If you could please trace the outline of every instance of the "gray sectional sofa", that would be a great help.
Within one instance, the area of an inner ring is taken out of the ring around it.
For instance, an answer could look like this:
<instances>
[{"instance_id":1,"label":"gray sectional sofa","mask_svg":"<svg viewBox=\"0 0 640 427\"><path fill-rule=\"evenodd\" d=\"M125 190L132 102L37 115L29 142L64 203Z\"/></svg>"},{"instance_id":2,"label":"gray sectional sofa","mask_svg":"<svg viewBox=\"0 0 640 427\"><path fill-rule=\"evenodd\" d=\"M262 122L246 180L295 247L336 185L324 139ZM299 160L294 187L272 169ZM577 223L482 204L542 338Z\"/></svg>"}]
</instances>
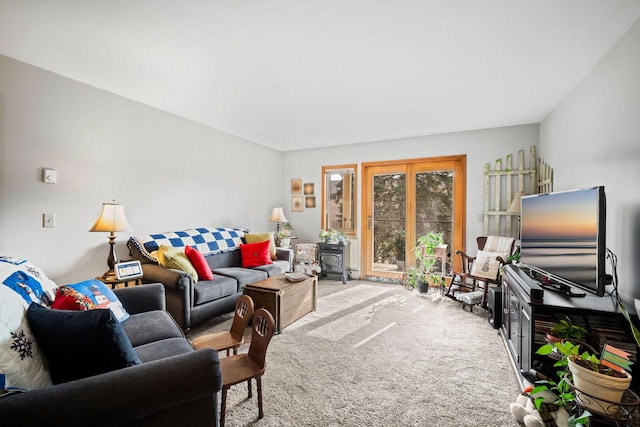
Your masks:
<instances>
[{"instance_id":1,"label":"gray sectional sofa","mask_svg":"<svg viewBox=\"0 0 640 427\"><path fill-rule=\"evenodd\" d=\"M50 387L7 396L0 398L0 425L5 426L103 426L107 427L128 426L168 426L210 427L219 425L218 394L222 386L222 379L217 351L211 350L201 350L195 351L176 323L165 310L164 286L158 284L147 285L113 290L131 316L121 324L142 364L55 385Z\"/></svg>"},{"instance_id":2,"label":"gray sectional sofa","mask_svg":"<svg viewBox=\"0 0 640 427\"><path fill-rule=\"evenodd\" d=\"M132 258L142 261L143 283L155 282L163 284L165 288L167 309L184 331L198 323L221 314L233 312L237 299L241 296L246 285L290 271L293 263L293 251L289 249L277 248L277 258L270 264L255 267L243 268L239 247L244 241L243 237L249 231L230 228L209 228L203 227L181 231L132 237L127 242ZM153 254L161 246L183 247L191 246L203 254L207 263L213 272L213 280L201 280L195 281L186 271L160 266Z\"/></svg>"}]
</instances>

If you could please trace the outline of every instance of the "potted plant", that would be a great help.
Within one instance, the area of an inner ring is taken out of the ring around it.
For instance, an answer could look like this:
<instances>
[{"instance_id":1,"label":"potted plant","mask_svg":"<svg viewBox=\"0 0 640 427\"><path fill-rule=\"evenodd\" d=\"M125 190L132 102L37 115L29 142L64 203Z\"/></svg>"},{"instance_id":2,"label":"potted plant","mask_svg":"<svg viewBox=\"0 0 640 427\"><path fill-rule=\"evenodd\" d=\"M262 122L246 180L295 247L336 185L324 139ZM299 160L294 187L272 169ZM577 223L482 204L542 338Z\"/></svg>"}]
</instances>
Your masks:
<instances>
[{"instance_id":1,"label":"potted plant","mask_svg":"<svg viewBox=\"0 0 640 427\"><path fill-rule=\"evenodd\" d=\"M595 355L584 352L579 355L572 354L568 360L568 367L572 375L573 381L576 388L578 397L580 397L583 392L586 396L581 399L587 408L595 412L599 412L608 415L617 413L619 409L615 404L621 401L624 391L630 387L632 376L626 370L618 371L613 369L600 363L600 361Z\"/></svg>"},{"instance_id":2,"label":"potted plant","mask_svg":"<svg viewBox=\"0 0 640 427\"><path fill-rule=\"evenodd\" d=\"M438 257L445 257L447 245L444 244L443 233L430 232L417 238L417 244L412 250L416 261L416 265L420 268L428 282L433 286L440 286L445 283L443 278L444 272L432 272L433 268L438 261Z\"/></svg>"},{"instance_id":3,"label":"potted plant","mask_svg":"<svg viewBox=\"0 0 640 427\"><path fill-rule=\"evenodd\" d=\"M555 324L546 335L546 340L549 342L557 342L565 340L580 341L587 332L586 328L582 326L574 324L572 320L567 315L566 317Z\"/></svg>"},{"instance_id":4,"label":"potted plant","mask_svg":"<svg viewBox=\"0 0 640 427\"><path fill-rule=\"evenodd\" d=\"M442 276L442 272L438 273L431 271L437 260L436 256L438 252L444 256L446 252L446 246L444 243L442 233L437 233L431 232L418 238L417 245L412 249L416 262L416 266L407 268L407 286L411 288L418 288L419 292L424 293L428 292L430 286L442 286L445 282Z\"/></svg>"},{"instance_id":5,"label":"potted plant","mask_svg":"<svg viewBox=\"0 0 640 427\"><path fill-rule=\"evenodd\" d=\"M321 242L325 242L325 243L329 241L331 237L331 233L329 231L321 230L319 232L319 238Z\"/></svg>"},{"instance_id":6,"label":"potted plant","mask_svg":"<svg viewBox=\"0 0 640 427\"><path fill-rule=\"evenodd\" d=\"M344 232L340 230L336 230L332 229L331 231L330 229L330 240L332 240L336 241L340 243L344 242L346 237Z\"/></svg>"},{"instance_id":7,"label":"potted plant","mask_svg":"<svg viewBox=\"0 0 640 427\"><path fill-rule=\"evenodd\" d=\"M290 238L292 233L292 226L289 222L285 222L281 224L281 228L275 235L276 245L279 247L289 247L291 240Z\"/></svg>"},{"instance_id":8,"label":"potted plant","mask_svg":"<svg viewBox=\"0 0 640 427\"><path fill-rule=\"evenodd\" d=\"M292 233L292 227L291 223L287 222L285 222L281 224L282 229L281 232L283 232L284 236L290 237Z\"/></svg>"},{"instance_id":9,"label":"potted plant","mask_svg":"<svg viewBox=\"0 0 640 427\"><path fill-rule=\"evenodd\" d=\"M557 382L551 379L537 381L536 386L529 394L534 395L544 390L549 390L556 395L556 399L553 403L563 407L572 415L568 421L568 426L582 426L587 425L588 419L591 415L587 409L580 415L579 407L574 390L567 380L568 374L568 354L574 351L578 351L576 347L572 343L559 341L551 343L545 344L536 351L536 354L551 356L551 354L555 353L559 354L553 366L557 368L556 375L559 380ZM535 408L539 409L544 401L543 397L534 399Z\"/></svg>"},{"instance_id":10,"label":"potted plant","mask_svg":"<svg viewBox=\"0 0 640 427\"><path fill-rule=\"evenodd\" d=\"M562 341L543 345L536 354L548 355L555 351L559 353L561 357L554 366L567 367L558 375L563 374L561 382L567 373L566 369L570 372L576 395L587 409L593 412L609 415L617 413L619 409L616 403L620 402L624 391L629 388L632 378L626 370L618 371L602 364L596 356L586 351L580 352L580 346L568 341Z\"/></svg>"},{"instance_id":11,"label":"potted plant","mask_svg":"<svg viewBox=\"0 0 640 427\"><path fill-rule=\"evenodd\" d=\"M409 267L406 272L406 284L407 288L414 289L420 287L420 292L423 292L423 288L424 276L418 267ZM427 289L428 291L428 286Z\"/></svg>"},{"instance_id":12,"label":"potted plant","mask_svg":"<svg viewBox=\"0 0 640 427\"><path fill-rule=\"evenodd\" d=\"M289 247L290 245L290 234L285 230L281 230L277 232L275 236L276 240L276 245L279 247Z\"/></svg>"}]
</instances>

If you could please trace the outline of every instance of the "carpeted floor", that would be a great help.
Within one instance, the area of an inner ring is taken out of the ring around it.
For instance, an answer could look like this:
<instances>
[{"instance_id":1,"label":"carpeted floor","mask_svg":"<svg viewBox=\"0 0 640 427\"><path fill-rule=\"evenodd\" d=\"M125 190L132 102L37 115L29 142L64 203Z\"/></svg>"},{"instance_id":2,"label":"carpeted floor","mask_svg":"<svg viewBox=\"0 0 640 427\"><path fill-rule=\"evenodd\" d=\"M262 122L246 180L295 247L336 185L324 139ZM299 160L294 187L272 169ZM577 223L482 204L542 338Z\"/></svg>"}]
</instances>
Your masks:
<instances>
[{"instance_id":1,"label":"carpeted floor","mask_svg":"<svg viewBox=\"0 0 640 427\"><path fill-rule=\"evenodd\" d=\"M488 324L486 311L477 308L471 313L452 300L439 298L439 294L422 295L398 285L353 280L344 285L337 281L323 280L319 282L318 310L302 318L274 337L268 349L267 368L263 381L265 418L258 420L255 386L252 400L247 402L246 385L236 385L229 390L226 422L227 426L465 426L519 426L509 413L509 404L514 401L519 391L504 345L497 331ZM230 313L202 324L188 332L189 339L211 331L229 330L232 317Z\"/></svg>"}]
</instances>

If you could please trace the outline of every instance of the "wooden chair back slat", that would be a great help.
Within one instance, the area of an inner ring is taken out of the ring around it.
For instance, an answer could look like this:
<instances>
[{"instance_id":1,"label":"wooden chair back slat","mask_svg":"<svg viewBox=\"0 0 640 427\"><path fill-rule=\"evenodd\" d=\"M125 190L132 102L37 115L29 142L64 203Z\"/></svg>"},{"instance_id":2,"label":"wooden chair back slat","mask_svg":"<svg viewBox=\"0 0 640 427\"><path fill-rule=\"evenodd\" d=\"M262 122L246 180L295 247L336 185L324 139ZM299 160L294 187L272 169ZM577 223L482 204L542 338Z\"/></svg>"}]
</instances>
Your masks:
<instances>
[{"instance_id":1,"label":"wooden chair back slat","mask_svg":"<svg viewBox=\"0 0 640 427\"><path fill-rule=\"evenodd\" d=\"M263 308L256 310L253 317L253 326L251 342L248 354L251 359L262 369L264 369L266 365L266 352L270 341L274 334L275 328L275 322L273 317L270 312Z\"/></svg>"},{"instance_id":2,"label":"wooden chair back slat","mask_svg":"<svg viewBox=\"0 0 640 427\"><path fill-rule=\"evenodd\" d=\"M254 304L252 299L247 295L242 295L236 303L234 319L230 331L233 338L240 341L243 337L245 329L254 312Z\"/></svg>"}]
</instances>

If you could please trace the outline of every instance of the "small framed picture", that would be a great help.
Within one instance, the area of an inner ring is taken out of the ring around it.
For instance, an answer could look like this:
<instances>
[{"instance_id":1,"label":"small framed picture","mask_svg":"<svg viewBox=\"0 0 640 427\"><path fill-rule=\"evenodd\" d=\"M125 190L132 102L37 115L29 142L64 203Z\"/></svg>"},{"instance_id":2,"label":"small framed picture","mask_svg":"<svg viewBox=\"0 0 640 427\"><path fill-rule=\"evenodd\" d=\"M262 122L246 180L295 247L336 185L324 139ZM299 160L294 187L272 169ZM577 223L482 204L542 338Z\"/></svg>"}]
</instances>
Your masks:
<instances>
[{"instance_id":1,"label":"small framed picture","mask_svg":"<svg viewBox=\"0 0 640 427\"><path fill-rule=\"evenodd\" d=\"M308 208L315 208L316 206L316 200L315 196L305 196L305 207Z\"/></svg>"},{"instance_id":2,"label":"small framed picture","mask_svg":"<svg viewBox=\"0 0 640 427\"><path fill-rule=\"evenodd\" d=\"M292 196L292 211L295 212L302 212L303 210L304 197L302 196Z\"/></svg>"},{"instance_id":3,"label":"small framed picture","mask_svg":"<svg viewBox=\"0 0 640 427\"><path fill-rule=\"evenodd\" d=\"M308 196L314 194L314 183L305 183L304 186L304 195Z\"/></svg>"},{"instance_id":4,"label":"small framed picture","mask_svg":"<svg viewBox=\"0 0 640 427\"><path fill-rule=\"evenodd\" d=\"M291 194L302 194L302 179L291 179Z\"/></svg>"}]
</instances>

